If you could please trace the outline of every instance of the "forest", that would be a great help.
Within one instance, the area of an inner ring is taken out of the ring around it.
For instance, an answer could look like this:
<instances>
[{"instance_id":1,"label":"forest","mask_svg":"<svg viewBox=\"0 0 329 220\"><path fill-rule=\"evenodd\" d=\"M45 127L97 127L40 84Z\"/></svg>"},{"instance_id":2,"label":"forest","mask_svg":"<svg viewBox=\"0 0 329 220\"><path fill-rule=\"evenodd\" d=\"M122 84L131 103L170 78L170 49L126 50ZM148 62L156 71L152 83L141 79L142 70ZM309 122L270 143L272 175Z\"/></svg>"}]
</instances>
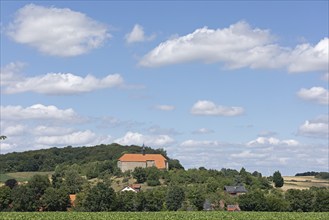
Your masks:
<instances>
[{"instance_id":1,"label":"forest","mask_svg":"<svg viewBox=\"0 0 329 220\"><path fill-rule=\"evenodd\" d=\"M160 153L170 160L169 170L159 170L154 167L140 168L122 173L116 166L116 161L124 152L140 153L142 148L138 146L122 146L114 144L91 147L72 148L68 147L61 149L55 148L51 149L1 155L1 162L4 167L3 172L16 171L21 171L25 164L33 164L38 166L30 166L33 171L53 171L51 176L35 175L26 183L19 183L14 179L8 179L0 189L0 211L75 211L92 212L109 211L132 212L145 211L149 212L164 211L175 211L228 210L228 206L238 206L241 211L292 212L329 212L329 189L312 187L304 190L292 189L284 191L280 188L285 184L279 170L269 177L265 177L257 171L249 172L243 167L239 170L229 169L214 170L202 167L185 170L178 160L168 158L165 151L161 149L156 150L149 148L144 149L148 153ZM224 189L228 186L244 186L247 192L240 195L232 195ZM141 192L121 191L122 188L132 184L140 184ZM75 201L70 200L70 195L76 195Z\"/></svg>"},{"instance_id":2,"label":"forest","mask_svg":"<svg viewBox=\"0 0 329 220\"><path fill-rule=\"evenodd\" d=\"M57 165L69 165L76 164L81 165L93 162L109 161L116 166L117 159L124 153L140 153L142 148L134 145L130 146L123 146L115 143L108 145L99 145L91 147L73 147L69 146L62 148L53 148L22 152L15 152L2 155L0 153L0 172L4 173L11 172L38 171L54 171ZM170 167L174 167L178 164L170 164L173 163L177 163L177 160L171 160L163 149L153 149L149 147L145 147L145 153L157 154L161 154L169 160Z\"/></svg>"}]
</instances>

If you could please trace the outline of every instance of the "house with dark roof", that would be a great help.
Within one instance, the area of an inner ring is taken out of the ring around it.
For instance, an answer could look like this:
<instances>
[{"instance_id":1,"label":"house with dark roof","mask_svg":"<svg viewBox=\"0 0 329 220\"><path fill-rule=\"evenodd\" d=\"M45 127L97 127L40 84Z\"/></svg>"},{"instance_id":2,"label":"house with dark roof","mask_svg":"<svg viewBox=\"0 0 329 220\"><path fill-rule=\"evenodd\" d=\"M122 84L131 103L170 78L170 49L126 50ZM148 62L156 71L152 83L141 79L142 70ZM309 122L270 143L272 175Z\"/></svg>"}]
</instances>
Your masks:
<instances>
[{"instance_id":1,"label":"house with dark roof","mask_svg":"<svg viewBox=\"0 0 329 220\"><path fill-rule=\"evenodd\" d=\"M238 185L240 186L224 186L224 191L228 193L233 196L244 194L248 192L245 188L246 187L242 186Z\"/></svg>"},{"instance_id":2,"label":"house with dark roof","mask_svg":"<svg viewBox=\"0 0 329 220\"><path fill-rule=\"evenodd\" d=\"M159 169L161 169L168 170L169 168L167 159L162 155L160 154L146 154L142 153L144 154L125 154L118 159L118 163L117 164L123 173L124 172L129 170L133 171L136 167L143 167L141 168L153 167L153 166Z\"/></svg>"}]
</instances>

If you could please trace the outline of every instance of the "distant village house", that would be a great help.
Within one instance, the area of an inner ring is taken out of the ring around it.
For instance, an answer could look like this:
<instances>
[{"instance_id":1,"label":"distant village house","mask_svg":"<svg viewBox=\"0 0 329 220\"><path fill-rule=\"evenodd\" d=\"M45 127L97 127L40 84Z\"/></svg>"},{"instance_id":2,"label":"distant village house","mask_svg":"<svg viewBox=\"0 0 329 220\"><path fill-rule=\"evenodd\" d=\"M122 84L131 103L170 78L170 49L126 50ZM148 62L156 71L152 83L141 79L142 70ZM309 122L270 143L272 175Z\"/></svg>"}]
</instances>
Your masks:
<instances>
[{"instance_id":1,"label":"distant village house","mask_svg":"<svg viewBox=\"0 0 329 220\"><path fill-rule=\"evenodd\" d=\"M225 192L226 192L233 196L236 196L247 193L248 192L245 188L244 186L224 186L224 188Z\"/></svg>"},{"instance_id":2,"label":"distant village house","mask_svg":"<svg viewBox=\"0 0 329 220\"><path fill-rule=\"evenodd\" d=\"M156 167L159 169L169 170L168 162L166 158L160 154L146 154L142 153L144 154L125 154L118 159L118 166L121 170L123 172L130 170L132 171L137 167L147 168L148 167Z\"/></svg>"},{"instance_id":3,"label":"distant village house","mask_svg":"<svg viewBox=\"0 0 329 220\"><path fill-rule=\"evenodd\" d=\"M137 184L132 184L132 185L124 187L121 191L120 189L121 192L129 191L136 192L134 193L140 192L141 188L141 185Z\"/></svg>"}]
</instances>

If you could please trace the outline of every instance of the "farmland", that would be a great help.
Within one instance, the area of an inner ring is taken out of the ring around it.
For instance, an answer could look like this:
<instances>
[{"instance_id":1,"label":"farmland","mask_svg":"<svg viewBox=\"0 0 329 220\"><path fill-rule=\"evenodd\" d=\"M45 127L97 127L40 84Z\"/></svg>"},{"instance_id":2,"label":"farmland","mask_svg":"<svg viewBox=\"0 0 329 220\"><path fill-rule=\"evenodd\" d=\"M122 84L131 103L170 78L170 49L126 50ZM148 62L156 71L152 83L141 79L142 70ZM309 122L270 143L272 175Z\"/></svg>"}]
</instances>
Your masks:
<instances>
[{"instance_id":1,"label":"farmland","mask_svg":"<svg viewBox=\"0 0 329 220\"><path fill-rule=\"evenodd\" d=\"M0 212L0 218L4 220L20 220L41 219L45 220L66 219L74 220L76 219L83 220L87 219L127 220L127 219L142 220L164 219L165 220L187 219L191 220L206 219L210 220L214 219L227 220L275 220L279 220L283 219L288 220L294 220L298 219L309 220L324 220L329 219L329 213L310 213L288 212L282 212L278 213L270 212L138 212L140 213L132 212L32 212L26 213L10 212L12 213Z\"/></svg>"},{"instance_id":2,"label":"farmland","mask_svg":"<svg viewBox=\"0 0 329 220\"><path fill-rule=\"evenodd\" d=\"M308 189L311 187L325 187L329 188L329 180L320 179L316 178L313 176L284 176L284 185L282 188L282 190L287 191L285 190L292 189L300 189L300 190L304 189Z\"/></svg>"}]
</instances>

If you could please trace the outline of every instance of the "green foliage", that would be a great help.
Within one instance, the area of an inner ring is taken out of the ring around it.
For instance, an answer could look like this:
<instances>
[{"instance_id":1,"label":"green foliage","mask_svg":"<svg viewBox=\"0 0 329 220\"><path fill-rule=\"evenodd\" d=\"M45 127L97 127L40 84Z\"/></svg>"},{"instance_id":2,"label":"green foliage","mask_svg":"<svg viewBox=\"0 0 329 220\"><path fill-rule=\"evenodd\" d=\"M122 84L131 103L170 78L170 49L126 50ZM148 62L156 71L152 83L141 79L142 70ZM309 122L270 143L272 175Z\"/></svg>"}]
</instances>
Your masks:
<instances>
[{"instance_id":1,"label":"green foliage","mask_svg":"<svg viewBox=\"0 0 329 220\"><path fill-rule=\"evenodd\" d=\"M81 191L83 184L86 182L85 179L83 179L75 169L68 169L70 170L66 170L64 174L64 178L63 185L67 188L69 193L71 194L75 194Z\"/></svg>"},{"instance_id":2,"label":"green foliage","mask_svg":"<svg viewBox=\"0 0 329 220\"><path fill-rule=\"evenodd\" d=\"M117 198L116 205L117 206L116 210L119 211L129 212L130 211L135 211L136 209L135 201L136 195L136 193L131 191L123 191L125 192L120 192L117 194Z\"/></svg>"},{"instance_id":3,"label":"green foliage","mask_svg":"<svg viewBox=\"0 0 329 220\"><path fill-rule=\"evenodd\" d=\"M60 188L58 189L49 187L49 188L46 189L45 192L41 198L41 202L43 209L43 211L66 211L70 204L70 201L68 193L64 188Z\"/></svg>"},{"instance_id":4,"label":"green foliage","mask_svg":"<svg viewBox=\"0 0 329 220\"><path fill-rule=\"evenodd\" d=\"M324 179L328 180L329 178L329 172L322 172L318 173L315 177L315 178Z\"/></svg>"},{"instance_id":5,"label":"green foliage","mask_svg":"<svg viewBox=\"0 0 329 220\"><path fill-rule=\"evenodd\" d=\"M50 187L50 182L47 176L39 175L34 175L29 182L28 181L27 187L32 190L35 195L36 199L39 199L44 193L47 188Z\"/></svg>"},{"instance_id":6,"label":"green foliage","mask_svg":"<svg viewBox=\"0 0 329 220\"><path fill-rule=\"evenodd\" d=\"M282 177L280 172L279 171L275 171L277 172L274 172L273 176L273 180L275 187L282 187L284 185L284 181L283 177Z\"/></svg>"},{"instance_id":7,"label":"green foliage","mask_svg":"<svg viewBox=\"0 0 329 220\"><path fill-rule=\"evenodd\" d=\"M313 202L315 198L315 192L314 192L310 190L302 190L290 189L286 192L285 196L286 200L290 203L291 210L294 211L300 211L307 212L312 211L313 207Z\"/></svg>"},{"instance_id":8,"label":"green foliage","mask_svg":"<svg viewBox=\"0 0 329 220\"><path fill-rule=\"evenodd\" d=\"M265 197L262 191L257 190L257 191L252 192L239 196L239 205L242 211L265 211L267 206Z\"/></svg>"},{"instance_id":9,"label":"green foliage","mask_svg":"<svg viewBox=\"0 0 329 220\"><path fill-rule=\"evenodd\" d=\"M185 193L183 188L177 185L171 185L173 186L169 186L167 191L166 198L166 206L169 211L176 211L181 208L183 202L185 198Z\"/></svg>"},{"instance_id":10,"label":"green foliage","mask_svg":"<svg viewBox=\"0 0 329 220\"><path fill-rule=\"evenodd\" d=\"M39 205L40 205L39 202L38 198L37 198L34 190L26 185L22 186L19 186L15 187L12 191L11 197L13 202L12 209L14 211L28 212L29 211L38 211Z\"/></svg>"},{"instance_id":11,"label":"green foliage","mask_svg":"<svg viewBox=\"0 0 329 220\"><path fill-rule=\"evenodd\" d=\"M187 192L186 196L190 204L196 208L196 210L203 210L203 205L205 201L205 194L203 188L202 188L197 185L195 186L189 186L186 191L188 191Z\"/></svg>"},{"instance_id":12,"label":"green foliage","mask_svg":"<svg viewBox=\"0 0 329 220\"><path fill-rule=\"evenodd\" d=\"M147 179L146 181L148 186L155 186L160 185L159 177L160 175L160 171L155 167L148 167L147 169L146 167Z\"/></svg>"},{"instance_id":13,"label":"green foliage","mask_svg":"<svg viewBox=\"0 0 329 220\"><path fill-rule=\"evenodd\" d=\"M85 211L97 212L102 211L110 211L115 210L116 206L116 195L113 189L103 183L97 183L97 185L92 188L87 192L85 201L84 202L83 207Z\"/></svg>"},{"instance_id":14,"label":"green foliage","mask_svg":"<svg viewBox=\"0 0 329 220\"><path fill-rule=\"evenodd\" d=\"M289 207L289 202L284 199L283 195L279 194L275 194L273 193L266 196L266 211L277 212L282 212L289 211L290 205Z\"/></svg>"},{"instance_id":15,"label":"green foliage","mask_svg":"<svg viewBox=\"0 0 329 220\"><path fill-rule=\"evenodd\" d=\"M56 166L62 164L71 165L75 163L79 165L87 164L91 162L102 161L112 161L116 164L118 158L124 153L140 153L142 148L138 146L122 146L118 144L113 144L109 145L99 145L92 147L74 147L69 146L64 148L54 148L29 151L18 153L17 152L0 155L0 168L2 173L12 172L35 171L51 171L55 170ZM158 153L168 158L165 151L162 149L153 149L145 146L145 153ZM112 163L113 173L118 171Z\"/></svg>"},{"instance_id":16,"label":"green foliage","mask_svg":"<svg viewBox=\"0 0 329 220\"><path fill-rule=\"evenodd\" d=\"M179 169L185 170L184 169L184 168L179 161L180 160L174 159L169 159L168 161L168 165L170 170Z\"/></svg>"},{"instance_id":17,"label":"green foliage","mask_svg":"<svg viewBox=\"0 0 329 220\"><path fill-rule=\"evenodd\" d=\"M154 212L156 211L160 211L164 209L164 205L165 201L166 192L164 189L160 188L155 188L155 189L147 191L144 194L145 202L144 207L144 211L150 211Z\"/></svg>"},{"instance_id":18,"label":"green foliage","mask_svg":"<svg viewBox=\"0 0 329 220\"><path fill-rule=\"evenodd\" d=\"M2 186L1 188L0 186L0 211L7 211L9 209L9 205L10 205L12 199L11 198L11 191L10 187L6 186Z\"/></svg>"},{"instance_id":19,"label":"green foliage","mask_svg":"<svg viewBox=\"0 0 329 220\"><path fill-rule=\"evenodd\" d=\"M17 187L18 183L16 179L8 179L7 181L6 179L5 186L7 186L11 189L13 189L16 185Z\"/></svg>"},{"instance_id":20,"label":"green foliage","mask_svg":"<svg viewBox=\"0 0 329 220\"><path fill-rule=\"evenodd\" d=\"M43 212L23 213L15 212L17 213L0 212L0 219L21 220L29 220L33 219L52 220L64 219L77 220L88 220L92 219L103 220L125 220L129 219L146 220L165 219L176 220L198 220L202 219L213 220L263 220L313 220L324 220L329 219L329 213L308 213L286 212L279 213L265 212L196 212L193 211L189 212L104 212L100 213L84 212Z\"/></svg>"},{"instance_id":21,"label":"green foliage","mask_svg":"<svg viewBox=\"0 0 329 220\"><path fill-rule=\"evenodd\" d=\"M144 183L146 181L147 177L146 171L145 168L140 167L136 167L133 172L132 174L135 179L136 179L137 183Z\"/></svg>"},{"instance_id":22,"label":"green foliage","mask_svg":"<svg viewBox=\"0 0 329 220\"><path fill-rule=\"evenodd\" d=\"M321 212L329 212L329 189L321 189L316 191L316 199L315 197L313 208L314 206L314 211Z\"/></svg>"}]
</instances>

